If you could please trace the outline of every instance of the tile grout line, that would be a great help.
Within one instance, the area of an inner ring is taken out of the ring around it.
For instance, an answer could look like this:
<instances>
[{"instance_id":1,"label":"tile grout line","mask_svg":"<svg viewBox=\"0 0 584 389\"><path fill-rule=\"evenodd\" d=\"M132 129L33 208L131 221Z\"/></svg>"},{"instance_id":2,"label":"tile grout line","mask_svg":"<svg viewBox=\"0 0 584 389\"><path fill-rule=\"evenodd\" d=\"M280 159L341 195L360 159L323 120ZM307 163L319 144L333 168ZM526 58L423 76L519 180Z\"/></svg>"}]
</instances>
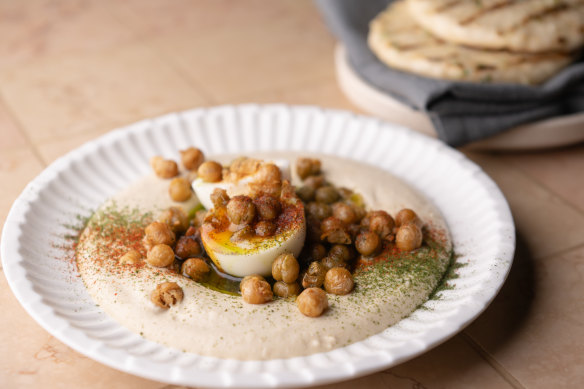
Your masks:
<instances>
[{"instance_id":1,"label":"tile grout line","mask_svg":"<svg viewBox=\"0 0 584 389\"><path fill-rule=\"evenodd\" d=\"M511 162L515 169L525 176L529 180L537 186L551 193L562 201L563 204L573 209L578 213L584 216L584 210L573 204L565 198L560 194L556 192L541 181L533 176L522 168L518 166L516 162Z\"/></svg>"},{"instance_id":2,"label":"tile grout line","mask_svg":"<svg viewBox=\"0 0 584 389\"><path fill-rule=\"evenodd\" d=\"M33 142L25 128L9 104L7 104L6 99L0 91L0 103L2 103L11 119L13 120L28 146L31 150L36 159L40 162L44 169L48 165L40 153L35 143Z\"/></svg>"},{"instance_id":3,"label":"tile grout line","mask_svg":"<svg viewBox=\"0 0 584 389\"><path fill-rule=\"evenodd\" d=\"M464 331L460 333L461 338L484 359L501 377L515 389L526 389L526 387L519 382L508 370L491 355L485 350L469 335Z\"/></svg>"},{"instance_id":4,"label":"tile grout line","mask_svg":"<svg viewBox=\"0 0 584 389\"><path fill-rule=\"evenodd\" d=\"M584 248L584 242L571 247L565 248L553 253L548 254L541 257L536 257L533 259L540 260L546 260L556 256L560 256L569 253L573 251L576 251L581 248Z\"/></svg>"},{"instance_id":5,"label":"tile grout line","mask_svg":"<svg viewBox=\"0 0 584 389\"><path fill-rule=\"evenodd\" d=\"M181 78L186 81L187 84L209 104L216 104L217 102L213 95L204 87L187 75L186 75L175 65L173 61L161 59L163 54L156 46L152 44L148 38L138 38L137 40L150 50L157 54L159 59L162 63L166 64ZM120 23L124 25L124 21L120 19L117 13L112 13L109 8L105 10L115 19ZM140 35L139 31L134 27L128 26L128 28L134 32L138 36ZM132 10L131 12L135 14Z\"/></svg>"},{"instance_id":6,"label":"tile grout line","mask_svg":"<svg viewBox=\"0 0 584 389\"><path fill-rule=\"evenodd\" d=\"M274 88L263 88L250 91L252 92L247 92L230 96L225 99L229 100L233 100L244 99L250 95L259 95L266 94L272 92L277 92L286 90L290 87L285 85ZM327 76L320 75L313 78L308 79L301 82L295 83L295 86L302 87L309 87L313 86L318 85L317 83L321 81L330 81L331 77ZM344 108L334 108L332 109L343 110L353 113L357 112L358 107L354 106L354 111L350 111ZM305 103L302 105L311 105L316 106L316 103ZM347 101L352 105L353 105L348 99ZM345 97L344 95L341 96Z\"/></svg>"},{"instance_id":7,"label":"tile grout line","mask_svg":"<svg viewBox=\"0 0 584 389\"><path fill-rule=\"evenodd\" d=\"M200 95L206 102L212 105L218 104L218 100L214 97L212 93L191 77L183 72L172 60L164 60L163 62L169 66L175 73L177 75L184 80L188 85L194 89L196 93ZM149 49L160 56L163 54L157 47L148 40L145 40L144 43Z\"/></svg>"},{"instance_id":8,"label":"tile grout line","mask_svg":"<svg viewBox=\"0 0 584 389\"><path fill-rule=\"evenodd\" d=\"M557 193L547 186L513 163L513 168L520 174L533 184L543 190L549 193L553 196L557 198L561 205L565 206L571 210L575 211L578 215L584 216L584 211L570 202L561 195ZM550 253L536 259L542 259L549 258L553 256L560 255L570 251L584 246L584 241L577 243L573 246L561 249L555 252Z\"/></svg>"},{"instance_id":9,"label":"tile grout line","mask_svg":"<svg viewBox=\"0 0 584 389\"><path fill-rule=\"evenodd\" d=\"M208 103L213 105L222 104L216 96L192 77L184 73L176 63L172 60L164 60L162 62L170 66L175 73L176 74L183 79ZM161 57L163 53L160 49L147 38L144 38L139 41ZM259 94L273 92L279 90L278 89L263 89L252 91L253 94ZM234 100L245 97L248 93L247 92L242 94L227 97L225 100ZM305 85L313 85L315 80L321 80L325 79L325 76L319 76L314 79L307 80ZM108 9L108 13L122 24L123 22L116 13L111 13ZM132 29L137 35L138 33L137 29Z\"/></svg>"}]
</instances>

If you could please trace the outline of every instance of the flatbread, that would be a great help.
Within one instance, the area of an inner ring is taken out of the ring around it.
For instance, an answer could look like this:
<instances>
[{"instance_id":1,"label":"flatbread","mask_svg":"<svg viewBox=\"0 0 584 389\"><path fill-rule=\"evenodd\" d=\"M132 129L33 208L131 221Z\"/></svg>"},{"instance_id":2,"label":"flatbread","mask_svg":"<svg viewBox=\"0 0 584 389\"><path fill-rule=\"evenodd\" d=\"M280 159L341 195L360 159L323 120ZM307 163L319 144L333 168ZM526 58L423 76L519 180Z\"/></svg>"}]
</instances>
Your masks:
<instances>
[{"instance_id":1,"label":"flatbread","mask_svg":"<svg viewBox=\"0 0 584 389\"><path fill-rule=\"evenodd\" d=\"M543 82L572 61L571 55L561 53L535 54L475 49L452 44L435 37L420 27L411 16L408 6L405 1L398 1L393 3L370 23L370 29L368 39L369 46L379 59L391 67L429 77L474 82L490 82L536 84Z\"/></svg>"},{"instance_id":2,"label":"flatbread","mask_svg":"<svg viewBox=\"0 0 584 389\"><path fill-rule=\"evenodd\" d=\"M451 42L480 48L495 49L503 49L522 52L573 51L584 45L584 0L406 0L412 15L417 23L436 36Z\"/></svg>"}]
</instances>

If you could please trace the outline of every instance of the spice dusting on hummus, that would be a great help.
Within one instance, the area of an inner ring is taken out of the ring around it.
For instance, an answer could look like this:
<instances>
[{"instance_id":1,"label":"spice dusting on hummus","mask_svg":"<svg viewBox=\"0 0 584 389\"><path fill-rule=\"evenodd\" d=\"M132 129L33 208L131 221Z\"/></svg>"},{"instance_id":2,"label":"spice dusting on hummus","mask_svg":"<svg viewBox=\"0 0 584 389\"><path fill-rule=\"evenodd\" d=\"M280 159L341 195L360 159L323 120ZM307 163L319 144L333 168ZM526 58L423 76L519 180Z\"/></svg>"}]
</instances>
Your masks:
<instances>
[{"instance_id":1,"label":"spice dusting on hummus","mask_svg":"<svg viewBox=\"0 0 584 389\"><path fill-rule=\"evenodd\" d=\"M446 225L439 211L425 198L401 181L379 168L331 156L288 153L259 153L245 163L252 173L225 167L247 161L229 156L205 163L203 154L196 149L182 151L183 174L173 161L157 158L152 161L154 173L133 183L110 199L91 217L77 244L77 264L88 291L104 311L124 326L148 339L181 350L209 356L247 360L281 358L307 355L348 345L380 332L407 316L427 300L442 278L451 258L452 246ZM320 180L317 188L333 188L316 191L306 186ZM284 161L296 161L292 169L287 170ZM186 185L195 179L195 194ZM266 172L269 179L257 178ZM241 266L243 260L254 266Z\"/></svg>"}]
</instances>

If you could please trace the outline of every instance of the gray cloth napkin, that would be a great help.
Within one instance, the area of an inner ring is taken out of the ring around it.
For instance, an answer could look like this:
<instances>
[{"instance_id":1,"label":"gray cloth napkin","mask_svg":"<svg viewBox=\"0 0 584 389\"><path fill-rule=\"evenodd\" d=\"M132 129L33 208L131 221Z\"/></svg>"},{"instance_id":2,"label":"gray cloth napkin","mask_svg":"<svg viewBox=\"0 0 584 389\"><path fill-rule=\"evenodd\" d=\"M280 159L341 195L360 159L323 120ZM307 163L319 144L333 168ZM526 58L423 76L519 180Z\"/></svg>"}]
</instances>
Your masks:
<instances>
[{"instance_id":1,"label":"gray cloth napkin","mask_svg":"<svg viewBox=\"0 0 584 389\"><path fill-rule=\"evenodd\" d=\"M529 86L506 84L482 84L458 82L428 78L389 68L377 59L367 46L368 23L392 1L390 0L315 0L326 22L333 33L345 46L350 64L363 80L413 108L427 113L431 119L439 137L451 146L459 146L491 136L521 124L552 117L584 111L584 61L579 61L564 69L551 79L539 86Z\"/></svg>"}]
</instances>

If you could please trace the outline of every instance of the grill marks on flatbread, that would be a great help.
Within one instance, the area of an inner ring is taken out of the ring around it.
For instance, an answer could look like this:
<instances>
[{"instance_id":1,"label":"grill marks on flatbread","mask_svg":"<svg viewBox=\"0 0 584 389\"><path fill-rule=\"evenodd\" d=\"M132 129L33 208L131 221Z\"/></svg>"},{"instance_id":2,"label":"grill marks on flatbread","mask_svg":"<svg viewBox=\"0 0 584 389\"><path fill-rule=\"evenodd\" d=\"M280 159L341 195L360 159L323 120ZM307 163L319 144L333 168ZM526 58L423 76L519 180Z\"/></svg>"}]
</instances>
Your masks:
<instances>
[{"instance_id":1,"label":"grill marks on flatbread","mask_svg":"<svg viewBox=\"0 0 584 389\"><path fill-rule=\"evenodd\" d=\"M527 15L521 20L513 26L507 29L507 33L521 28L527 25L532 22L541 23L539 22L544 22L546 18L550 19L559 16L563 13L571 12L577 10L578 7L582 8L584 4L577 5L573 5L563 4L560 3L551 7L543 9L539 11L531 13Z\"/></svg>"},{"instance_id":2,"label":"grill marks on flatbread","mask_svg":"<svg viewBox=\"0 0 584 389\"><path fill-rule=\"evenodd\" d=\"M542 82L571 61L571 56L559 53L545 54L514 53L506 51L482 50L453 44L434 36L421 28L411 16L407 4L403 1L396 1L371 22L368 40L371 48L382 61L393 67L431 77L477 82L507 82L533 84Z\"/></svg>"},{"instance_id":3,"label":"grill marks on flatbread","mask_svg":"<svg viewBox=\"0 0 584 389\"><path fill-rule=\"evenodd\" d=\"M500 49L533 52L556 51L573 51L584 44L584 0L407 0L413 16L419 24L437 36L449 41L481 48Z\"/></svg>"},{"instance_id":4,"label":"grill marks on flatbread","mask_svg":"<svg viewBox=\"0 0 584 389\"><path fill-rule=\"evenodd\" d=\"M483 16L489 13L506 8L514 3L511 1L501 1L503 2L493 4L488 7L484 6L479 7L478 11L477 11L464 19L460 20L459 23L461 25L468 25L474 22Z\"/></svg>"}]
</instances>

